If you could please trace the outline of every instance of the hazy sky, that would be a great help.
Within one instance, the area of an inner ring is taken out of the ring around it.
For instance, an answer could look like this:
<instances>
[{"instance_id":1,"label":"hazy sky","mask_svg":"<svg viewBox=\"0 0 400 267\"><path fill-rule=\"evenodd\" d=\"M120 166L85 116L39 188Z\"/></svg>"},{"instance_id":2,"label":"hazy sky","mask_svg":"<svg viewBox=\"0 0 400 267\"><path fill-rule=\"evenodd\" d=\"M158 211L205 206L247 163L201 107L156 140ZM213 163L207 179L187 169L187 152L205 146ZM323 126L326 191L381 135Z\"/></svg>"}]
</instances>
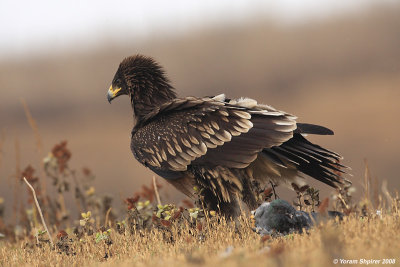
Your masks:
<instances>
[{"instance_id":1,"label":"hazy sky","mask_svg":"<svg viewBox=\"0 0 400 267\"><path fill-rule=\"evenodd\" d=\"M114 40L126 36L133 38L149 38L156 34L174 34L205 26L233 23L240 23L253 17L260 16L268 17L286 23L296 22L356 10L374 2L382 2L382 0L353 0L349 1L339 0L218 0L159 0L131 1L118 0L110 1L100 0L90 1L27 0L23 1L13 0L0 0L0 57L27 53L33 51L51 49L56 50L66 48L78 43L88 44L109 38Z\"/></svg>"}]
</instances>

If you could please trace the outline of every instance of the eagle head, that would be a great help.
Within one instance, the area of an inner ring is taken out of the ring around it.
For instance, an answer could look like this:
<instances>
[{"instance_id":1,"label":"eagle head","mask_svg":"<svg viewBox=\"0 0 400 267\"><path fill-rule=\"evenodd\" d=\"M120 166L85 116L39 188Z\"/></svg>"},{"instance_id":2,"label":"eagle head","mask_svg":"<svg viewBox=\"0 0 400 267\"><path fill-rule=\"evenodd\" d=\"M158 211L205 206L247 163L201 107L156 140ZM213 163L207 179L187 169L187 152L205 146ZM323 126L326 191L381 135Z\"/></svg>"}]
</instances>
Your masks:
<instances>
[{"instance_id":1,"label":"eagle head","mask_svg":"<svg viewBox=\"0 0 400 267\"><path fill-rule=\"evenodd\" d=\"M153 108L158 105L163 103L176 97L174 90L165 74L163 68L153 59L149 57L141 55L134 55L124 59L120 64L116 73L115 74L108 92L107 97L110 103L115 98L121 95L129 95L131 98L133 107L137 105L139 109L143 107L147 109L151 107Z\"/></svg>"}]
</instances>

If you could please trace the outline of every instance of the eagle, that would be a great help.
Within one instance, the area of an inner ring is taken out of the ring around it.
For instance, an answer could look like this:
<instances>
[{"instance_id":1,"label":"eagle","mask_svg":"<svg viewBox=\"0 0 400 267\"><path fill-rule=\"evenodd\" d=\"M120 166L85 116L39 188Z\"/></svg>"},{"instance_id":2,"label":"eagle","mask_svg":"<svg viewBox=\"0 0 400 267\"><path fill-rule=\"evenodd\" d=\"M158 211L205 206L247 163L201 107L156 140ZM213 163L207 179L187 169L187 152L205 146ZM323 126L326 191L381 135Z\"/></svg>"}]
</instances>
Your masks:
<instances>
[{"instance_id":1,"label":"eagle","mask_svg":"<svg viewBox=\"0 0 400 267\"><path fill-rule=\"evenodd\" d=\"M306 134L333 135L333 131L323 126L296 122L297 117L246 97L231 100L223 94L213 96L199 97L190 96L178 98L175 91L162 66L151 57L140 55L134 55L124 59L119 65L108 91L107 96L109 102L122 94L130 97L134 118L130 147L134 157L142 164L164 179L191 198L197 199L200 195L205 207L231 217L236 217L242 213L242 207L247 207L251 210L257 209L257 190L270 184L275 185L283 184L295 189L306 185L306 175L337 189L347 181L342 175L345 166L339 162L342 158L339 154L312 143L305 138Z\"/></svg>"}]
</instances>

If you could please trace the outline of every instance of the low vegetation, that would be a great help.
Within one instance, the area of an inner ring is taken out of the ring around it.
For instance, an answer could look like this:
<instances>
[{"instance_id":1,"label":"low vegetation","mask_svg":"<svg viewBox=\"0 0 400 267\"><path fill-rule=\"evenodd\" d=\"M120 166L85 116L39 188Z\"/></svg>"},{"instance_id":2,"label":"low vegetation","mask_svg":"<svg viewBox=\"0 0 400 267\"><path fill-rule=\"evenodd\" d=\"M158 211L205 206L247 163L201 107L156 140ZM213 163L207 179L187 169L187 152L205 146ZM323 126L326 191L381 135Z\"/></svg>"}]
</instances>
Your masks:
<instances>
[{"instance_id":1,"label":"low vegetation","mask_svg":"<svg viewBox=\"0 0 400 267\"><path fill-rule=\"evenodd\" d=\"M400 249L400 228L399 195L391 196L384 185L381 192L371 199L369 192L370 179L366 170L365 185L365 197L359 202L355 204L351 197L352 186L337 191L332 197L319 201L319 192L312 188L299 188L297 198L293 203L299 210L326 212L330 200L334 209L342 211L346 215L343 220L325 220L314 227L302 233L291 233L287 235L267 235L261 236L254 231L254 223L251 216L244 214L234 222L219 216L217 212L204 210L200 200L194 203L186 199L181 206L161 203L162 186L154 179L150 186L143 185L140 191L124 200L125 210L124 215L114 212L112 206L113 199L109 197L99 197L91 184L95 177L89 169L85 168L81 171L72 170L68 164L72 154L69 150L65 141L55 145L44 161L43 170L45 177L50 178L56 193L53 197L43 194L42 184L33 167L27 166L20 175L18 183L22 183L24 177L34 188L54 245L52 246L45 227L41 224L33 196L29 188L26 192L27 202L14 207L13 221L6 226L3 216L5 201L0 198L0 266L45 266L96 265L100 264L130 266L134 265L165 266L177 266L206 264L208 266L252 266L261 264L271 266L318 266L353 261L369 263L381 263L394 264L399 262L398 253ZM73 193L76 207L80 212L80 219L72 216L65 202L65 195ZM274 196L274 187L260 191L259 201L271 200Z\"/></svg>"}]
</instances>

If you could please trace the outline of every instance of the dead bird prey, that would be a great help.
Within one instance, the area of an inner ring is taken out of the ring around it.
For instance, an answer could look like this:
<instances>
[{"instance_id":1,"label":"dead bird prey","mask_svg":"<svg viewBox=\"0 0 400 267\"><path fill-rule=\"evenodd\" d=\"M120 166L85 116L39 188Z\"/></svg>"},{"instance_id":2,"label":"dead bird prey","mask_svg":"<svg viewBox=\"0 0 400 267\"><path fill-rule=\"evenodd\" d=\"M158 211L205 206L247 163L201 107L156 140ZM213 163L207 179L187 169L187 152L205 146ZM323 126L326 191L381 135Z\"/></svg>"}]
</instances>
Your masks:
<instances>
[{"instance_id":1,"label":"dead bird prey","mask_svg":"<svg viewBox=\"0 0 400 267\"><path fill-rule=\"evenodd\" d=\"M333 135L333 131L321 126L296 122L296 117L267 105L261 104L251 98L227 99L224 94L211 97L188 97L178 98L162 67L152 58L138 55L126 58L121 62L108 91L108 102L121 95L130 95L135 122L131 135L131 149L134 156L138 161L166 180L192 199L199 192L208 208L235 217L240 214L240 202L244 202L251 210L257 208L256 191L271 182L276 185L285 184L291 187L300 188L306 184L303 175L307 175L333 187L337 187L345 181L340 175L344 166L339 163L341 156L336 153L314 144L304 138L303 134Z\"/></svg>"}]
</instances>

